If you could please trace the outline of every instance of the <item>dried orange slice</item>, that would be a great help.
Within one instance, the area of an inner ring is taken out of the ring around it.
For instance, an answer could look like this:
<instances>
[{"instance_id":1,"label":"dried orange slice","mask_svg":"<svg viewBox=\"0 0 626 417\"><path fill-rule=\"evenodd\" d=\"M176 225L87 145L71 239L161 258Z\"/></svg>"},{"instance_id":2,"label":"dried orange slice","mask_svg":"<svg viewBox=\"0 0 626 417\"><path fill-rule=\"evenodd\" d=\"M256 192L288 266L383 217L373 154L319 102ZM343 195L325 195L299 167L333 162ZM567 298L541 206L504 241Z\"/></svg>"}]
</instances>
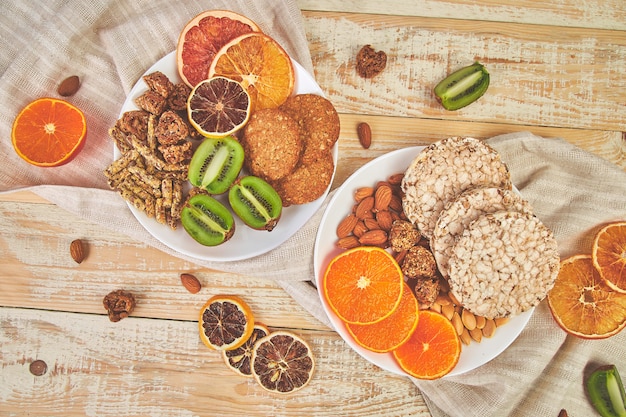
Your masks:
<instances>
[{"instance_id":1,"label":"dried orange slice","mask_svg":"<svg viewBox=\"0 0 626 417\"><path fill-rule=\"evenodd\" d=\"M253 332L243 345L235 349L227 350L222 350L222 355L225 362L228 367L238 374L243 376L252 378L251 363L252 354L254 346L258 340L270 334L268 327L260 323L255 323Z\"/></svg>"},{"instance_id":2,"label":"dried orange slice","mask_svg":"<svg viewBox=\"0 0 626 417\"><path fill-rule=\"evenodd\" d=\"M417 300L408 286L405 284L400 303L393 313L384 319L376 323L363 325L346 323L347 329L354 339L357 344L369 350L380 353L392 351L407 341L418 325L419 314L419 308Z\"/></svg>"},{"instance_id":3,"label":"dried orange slice","mask_svg":"<svg viewBox=\"0 0 626 417\"><path fill-rule=\"evenodd\" d=\"M179 36L176 52L177 69L182 80L191 88L207 78L209 68L217 52L228 42L242 34L260 30L256 23L244 16L227 10L208 10L197 15L186 24Z\"/></svg>"},{"instance_id":4,"label":"dried orange slice","mask_svg":"<svg viewBox=\"0 0 626 417\"><path fill-rule=\"evenodd\" d=\"M400 367L407 373L415 378L431 380L441 378L454 369L460 357L461 349L461 342L451 321L439 313L429 310L421 310L419 314L419 324L407 342L393 351L394 357Z\"/></svg>"},{"instance_id":5,"label":"dried orange slice","mask_svg":"<svg viewBox=\"0 0 626 417\"><path fill-rule=\"evenodd\" d=\"M70 161L82 148L86 135L87 126L85 117L82 111L67 101L53 98L41 98L33 101L20 111L15 120L12 127L12 143L17 154L30 164L42 167L52 167L62 165Z\"/></svg>"},{"instance_id":6,"label":"dried orange slice","mask_svg":"<svg viewBox=\"0 0 626 417\"><path fill-rule=\"evenodd\" d=\"M247 92L239 82L223 77L213 77L199 83L192 91L187 102L188 117L191 124L205 137L220 138L233 134L244 126L249 119L251 111L251 100Z\"/></svg>"},{"instance_id":7,"label":"dried orange slice","mask_svg":"<svg viewBox=\"0 0 626 417\"><path fill-rule=\"evenodd\" d=\"M207 347L218 350L226 350L235 349L243 345L250 337L254 329L254 317L250 307L239 296L229 295L217 295L210 298L201 309L199 317L199 328L200 338Z\"/></svg>"},{"instance_id":8,"label":"dried orange slice","mask_svg":"<svg viewBox=\"0 0 626 417\"><path fill-rule=\"evenodd\" d=\"M359 324L371 324L382 320L390 315L399 306L404 286L404 281L402 272L398 264L390 254L381 248L372 246L361 246L341 253L332 259L325 272L322 282L324 296L333 312L344 322Z\"/></svg>"},{"instance_id":9,"label":"dried orange slice","mask_svg":"<svg viewBox=\"0 0 626 417\"><path fill-rule=\"evenodd\" d=\"M598 232L594 240L592 255L593 262L602 277L611 288L619 292L626 293L626 222L618 222L607 225Z\"/></svg>"},{"instance_id":10,"label":"dried orange slice","mask_svg":"<svg viewBox=\"0 0 626 417\"><path fill-rule=\"evenodd\" d=\"M547 295L548 304L553 316L560 327L570 334L587 339L603 339L618 333L626 326L626 294L614 291L605 281L594 266L590 255L576 255L561 261L560 270L554 286Z\"/></svg>"},{"instance_id":11,"label":"dried orange slice","mask_svg":"<svg viewBox=\"0 0 626 417\"><path fill-rule=\"evenodd\" d=\"M209 70L208 77L223 76L241 82L250 95L253 103L253 110L278 107L292 94L295 83L295 72L290 58L284 50L274 39L260 32L252 32L236 38L226 45L217 53Z\"/></svg>"},{"instance_id":12,"label":"dried orange slice","mask_svg":"<svg viewBox=\"0 0 626 417\"><path fill-rule=\"evenodd\" d=\"M252 374L256 381L265 389L271 392L285 394L297 391L305 387L312 377L315 365L311 348L304 340L294 334L284 331L276 331L257 341L254 347L252 357Z\"/></svg>"}]
</instances>

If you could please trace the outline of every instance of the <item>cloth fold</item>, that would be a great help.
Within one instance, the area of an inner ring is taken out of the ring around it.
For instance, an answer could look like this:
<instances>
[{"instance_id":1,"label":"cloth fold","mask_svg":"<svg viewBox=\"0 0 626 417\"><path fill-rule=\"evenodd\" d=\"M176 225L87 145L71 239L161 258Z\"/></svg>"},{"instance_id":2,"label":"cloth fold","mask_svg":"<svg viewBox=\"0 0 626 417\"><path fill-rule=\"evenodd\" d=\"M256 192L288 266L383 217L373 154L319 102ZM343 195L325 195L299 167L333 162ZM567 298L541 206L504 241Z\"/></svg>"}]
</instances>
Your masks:
<instances>
[{"instance_id":1,"label":"cloth fold","mask_svg":"<svg viewBox=\"0 0 626 417\"><path fill-rule=\"evenodd\" d=\"M208 262L183 256L160 243L139 224L121 198L108 188L102 172L111 161L113 147L106 130L115 123L127 93L150 66L175 48L179 31L186 22L201 11L212 8L224 8L245 14L259 24L264 31L277 39L292 57L312 74L312 65L300 12L294 0L255 2L240 0L183 1L141 0L131 2L108 0L94 4L69 0L52 2L30 2L8 1L0 18L0 45L4 51L0 63L0 98L5 105L0 115L0 155L5 162L0 169L0 192L28 189L80 217L122 233L168 253L206 267L275 280L290 295L323 323L330 326L313 285L313 248L317 229L328 200L303 228L277 249L255 258L235 263ZM538 306L524 331L507 350L484 366L462 375L435 381L414 381L423 393L433 416L557 416L561 407L570 410L572 415L593 415L583 390L582 375L592 364L614 363L626 371L625 333L600 341L587 341L567 336L554 322L544 301ZM590 251L594 232L605 222L626 218L626 173L617 167L577 148L562 139L548 139L524 132L496 137L489 140L509 166L515 185L533 206L538 217L555 232L562 257ZM9 139L13 118L25 104L38 97L55 95L56 86L64 77L76 74L83 80L79 93L68 99L86 112L89 135L84 149L70 164L52 169L31 167L16 156Z\"/></svg>"}]
</instances>

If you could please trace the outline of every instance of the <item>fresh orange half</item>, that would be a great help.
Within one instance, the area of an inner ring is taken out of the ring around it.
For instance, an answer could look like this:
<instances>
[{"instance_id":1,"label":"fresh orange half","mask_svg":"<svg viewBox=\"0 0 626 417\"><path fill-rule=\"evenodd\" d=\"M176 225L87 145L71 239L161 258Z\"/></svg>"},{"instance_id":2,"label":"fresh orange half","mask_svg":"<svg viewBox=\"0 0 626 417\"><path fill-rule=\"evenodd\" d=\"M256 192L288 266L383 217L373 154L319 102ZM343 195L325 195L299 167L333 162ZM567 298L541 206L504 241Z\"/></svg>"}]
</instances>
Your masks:
<instances>
[{"instance_id":1,"label":"fresh orange half","mask_svg":"<svg viewBox=\"0 0 626 417\"><path fill-rule=\"evenodd\" d=\"M622 293L626 293L626 221L609 224L600 230L596 235L593 246L592 255L593 262L601 276L611 288Z\"/></svg>"},{"instance_id":2,"label":"fresh orange half","mask_svg":"<svg viewBox=\"0 0 626 417\"><path fill-rule=\"evenodd\" d=\"M209 70L208 77L223 76L240 82L248 91L251 97L254 110L278 107L292 94L295 83L295 77L294 68L290 58L283 48L272 38L260 32L253 32L237 37L227 44L217 53Z\"/></svg>"},{"instance_id":3,"label":"fresh orange half","mask_svg":"<svg viewBox=\"0 0 626 417\"><path fill-rule=\"evenodd\" d=\"M203 136L217 138L228 136L241 129L249 119L251 111L251 100L247 92L239 82L223 77L213 77L199 83L192 91L188 99L187 106L189 121Z\"/></svg>"},{"instance_id":4,"label":"fresh orange half","mask_svg":"<svg viewBox=\"0 0 626 417\"><path fill-rule=\"evenodd\" d=\"M80 150L84 143L87 128L85 116L81 110L66 101L53 98L41 98L31 102L17 115L12 128L12 143L17 154L30 164L42 167L52 167L62 165L70 161Z\"/></svg>"},{"instance_id":5,"label":"fresh orange half","mask_svg":"<svg viewBox=\"0 0 626 417\"><path fill-rule=\"evenodd\" d=\"M626 294L617 292L607 285L605 281L594 266L590 255L576 255L561 261L560 270L554 285L547 297L549 307L556 321L566 332L582 338L591 339L603 339L618 333L626 326Z\"/></svg>"},{"instance_id":6,"label":"fresh orange half","mask_svg":"<svg viewBox=\"0 0 626 417\"><path fill-rule=\"evenodd\" d=\"M407 341L415 330L418 325L419 314L419 308L417 300L408 286L405 284L400 303L393 313L384 319L376 323L363 325L346 323L347 329L354 339L357 344L369 350L380 353L392 351Z\"/></svg>"},{"instance_id":7,"label":"fresh orange half","mask_svg":"<svg viewBox=\"0 0 626 417\"><path fill-rule=\"evenodd\" d=\"M177 67L181 79L192 88L206 78L211 64L217 52L228 42L242 34L260 30L256 23L246 17L231 11L223 10L208 10L197 15L186 24L179 36L176 53Z\"/></svg>"},{"instance_id":8,"label":"fresh orange half","mask_svg":"<svg viewBox=\"0 0 626 417\"><path fill-rule=\"evenodd\" d=\"M441 378L453 370L459 360L461 351L461 342L451 321L439 313L429 310L420 310L419 315L419 323L409 340L393 351L394 358L404 371L415 378L431 380Z\"/></svg>"},{"instance_id":9,"label":"fresh orange half","mask_svg":"<svg viewBox=\"0 0 626 417\"><path fill-rule=\"evenodd\" d=\"M199 328L200 338L207 347L218 350L228 350L235 349L243 345L250 337L254 329L254 317L251 309L245 301L239 297L234 295L217 295L210 298L201 309L199 317Z\"/></svg>"},{"instance_id":10,"label":"fresh orange half","mask_svg":"<svg viewBox=\"0 0 626 417\"><path fill-rule=\"evenodd\" d=\"M378 247L363 246L354 248L341 253L332 259L325 272L322 283L324 296L330 307L339 318L345 322L359 324L371 324L382 320L390 315L398 306L402 296L404 285L403 274L397 262L389 253Z\"/></svg>"}]
</instances>

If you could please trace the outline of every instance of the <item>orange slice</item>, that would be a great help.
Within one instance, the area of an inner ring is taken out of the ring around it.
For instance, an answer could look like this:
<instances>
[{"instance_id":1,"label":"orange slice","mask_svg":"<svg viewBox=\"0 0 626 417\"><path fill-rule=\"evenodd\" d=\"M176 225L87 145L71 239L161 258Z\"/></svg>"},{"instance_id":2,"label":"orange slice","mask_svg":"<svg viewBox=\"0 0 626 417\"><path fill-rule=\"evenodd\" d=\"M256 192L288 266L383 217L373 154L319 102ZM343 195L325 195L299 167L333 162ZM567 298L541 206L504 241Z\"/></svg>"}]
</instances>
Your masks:
<instances>
[{"instance_id":1,"label":"orange slice","mask_svg":"<svg viewBox=\"0 0 626 417\"><path fill-rule=\"evenodd\" d=\"M359 324L371 324L382 320L390 315L399 306L404 286L403 274L395 259L386 251L377 247L364 246L351 249L341 253L332 259L325 272L322 283L324 296L330 307L339 318L345 322Z\"/></svg>"},{"instance_id":2,"label":"orange slice","mask_svg":"<svg viewBox=\"0 0 626 417\"><path fill-rule=\"evenodd\" d=\"M177 69L181 78L188 86L193 87L207 78L209 68L217 52L228 42L242 34L260 30L256 23L244 16L230 11L222 10L208 10L197 15L186 24L179 36L176 52Z\"/></svg>"},{"instance_id":3,"label":"orange slice","mask_svg":"<svg viewBox=\"0 0 626 417\"><path fill-rule=\"evenodd\" d=\"M232 295L217 295L210 298L201 309L199 317L199 328L200 338L207 347L218 350L228 350L235 349L243 345L250 337L254 329L254 317L250 308L240 297Z\"/></svg>"},{"instance_id":4,"label":"orange slice","mask_svg":"<svg viewBox=\"0 0 626 417\"><path fill-rule=\"evenodd\" d=\"M601 229L596 235L593 246L592 255L593 263L610 288L626 294L626 222L616 222L608 225Z\"/></svg>"},{"instance_id":5,"label":"orange slice","mask_svg":"<svg viewBox=\"0 0 626 417\"><path fill-rule=\"evenodd\" d=\"M614 291L605 281L594 266L591 256L585 255L576 255L561 261L560 270L554 286L547 295L548 304L553 316L560 327L570 334L587 339L603 339L618 333L626 326L626 294Z\"/></svg>"},{"instance_id":6,"label":"orange slice","mask_svg":"<svg viewBox=\"0 0 626 417\"><path fill-rule=\"evenodd\" d=\"M253 103L253 109L274 108L282 104L293 93L295 82L295 74L293 65L289 56L279 44L272 38L260 32L253 32L237 37L227 44L217 53L209 70L208 77L223 76L241 82L250 95Z\"/></svg>"},{"instance_id":7,"label":"orange slice","mask_svg":"<svg viewBox=\"0 0 626 417\"><path fill-rule=\"evenodd\" d=\"M70 161L82 148L86 135L87 126L83 112L73 105L63 100L52 98L40 98L30 103L17 115L12 128L12 143L17 154L30 164L42 167L52 167L62 165Z\"/></svg>"},{"instance_id":8,"label":"orange slice","mask_svg":"<svg viewBox=\"0 0 626 417\"><path fill-rule=\"evenodd\" d=\"M244 126L249 119L251 110L251 100L247 92L239 82L223 77L213 77L197 84L188 98L187 106L189 122L205 137L221 138L233 134Z\"/></svg>"},{"instance_id":9,"label":"orange slice","mask_svg":"<svg viewBox=\"0 0 626 417\"><path fill-rule=\"evenodd\" d=\"M419 308L417 300L408 286L405 284L400 303L393 313L384 319L376 323L363 325L346 323L347 329L354 339L357 344L371 351L382 353L392 351L407 341L415 330L418 325L419 314Z\"/></svg>"},{"instance_id":10,"label":"orange slice","mask_svg":"<svg viewBox=\"0 0 626 417\"><path fill-rule=\"evenodd\" d=\"M227 350L222 350L222 355L226 365L236 373L243 376L252 378L251 364L251 360L254 346L258 340L270 334L268 327L260 323L255 323L253 332L243 345L235 349Z\"/></svg>"},{"instance_id":11,"label":"orange slice","mask_svg":"<svg viewBox=\"0 0 626 417\"><path fill-rule=\"evenodd\" d=\"M419 324L407 342L393 351L394 357L400 367L407 373L415 378L431 380L441 378L454 369L460 357L461 349L461 342L451 321L439 313L429 310L421 310L419 314Z\"/></svg>"}]
</instances>

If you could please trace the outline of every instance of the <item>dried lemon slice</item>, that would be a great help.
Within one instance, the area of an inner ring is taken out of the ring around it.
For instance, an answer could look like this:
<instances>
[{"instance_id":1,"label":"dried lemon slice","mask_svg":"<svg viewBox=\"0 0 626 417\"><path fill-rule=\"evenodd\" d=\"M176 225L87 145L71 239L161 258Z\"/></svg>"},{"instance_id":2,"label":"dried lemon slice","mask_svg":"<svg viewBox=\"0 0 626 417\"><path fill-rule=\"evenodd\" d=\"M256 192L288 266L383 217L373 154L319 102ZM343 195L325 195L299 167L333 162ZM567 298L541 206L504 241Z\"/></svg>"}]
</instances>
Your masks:
<instances>
[{"instance_id":1,"label":"dried lemon slice","mask_svg":"<svg viewBox=\"0 0 626 417\"><path fill-rule=\"evenodd\" d=\"M243 345L250 337L254 329L254 317L250 307L239 296L229 295L218 295L209 299L201 309L199 317L199 328L200 338L207 347L218 350L228 350L235 349Z\"/></svg>"}]
</instances>

